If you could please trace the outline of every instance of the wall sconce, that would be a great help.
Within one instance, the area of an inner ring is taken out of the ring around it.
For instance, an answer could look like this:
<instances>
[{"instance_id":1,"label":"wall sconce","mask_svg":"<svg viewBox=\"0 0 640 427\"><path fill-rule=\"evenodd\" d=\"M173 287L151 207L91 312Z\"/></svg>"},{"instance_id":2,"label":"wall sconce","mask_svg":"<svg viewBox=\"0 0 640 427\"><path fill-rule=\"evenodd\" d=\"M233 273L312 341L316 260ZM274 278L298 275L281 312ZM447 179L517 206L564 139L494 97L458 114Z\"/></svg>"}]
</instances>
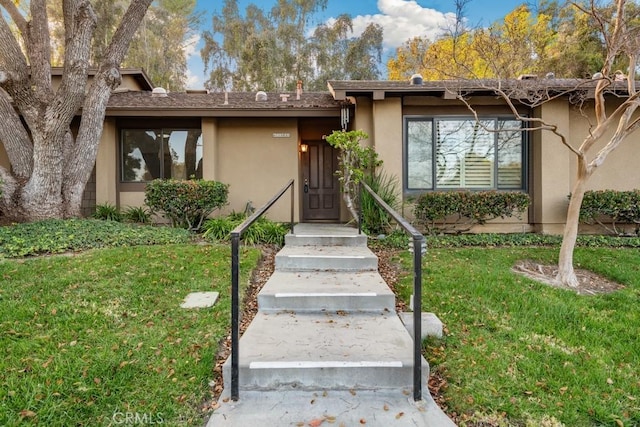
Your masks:
<instances>
[{"instance_id":1,"label":"wall sconce","mask_svg":"<svg viewBox=\"0 0 640 427\"><path fill-rule=\"evenodd\" d=\"M301 144L300 145L300 152L305 153L307 152L309 147L308 144L303 144L305 143Z\"/></svg>"}]
</instances>

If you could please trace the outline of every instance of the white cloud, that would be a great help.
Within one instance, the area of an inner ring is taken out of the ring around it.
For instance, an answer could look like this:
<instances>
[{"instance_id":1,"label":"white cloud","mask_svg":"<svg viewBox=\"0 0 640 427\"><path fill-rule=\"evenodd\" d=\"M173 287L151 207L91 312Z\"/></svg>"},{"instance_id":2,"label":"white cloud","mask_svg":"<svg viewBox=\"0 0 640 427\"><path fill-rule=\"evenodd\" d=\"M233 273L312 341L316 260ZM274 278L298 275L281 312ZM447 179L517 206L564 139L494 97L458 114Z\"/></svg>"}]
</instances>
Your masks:
<instances>
[{"instance_id":1,"label":"white cloud","mask_svg":"<svg viewBox=\"0 0 640 427\"><path fill-rule=\"evenodd\" d=\"M187 60L189 60L192 56L199 55L199 52L196 51L200 42L201 38L200 34L194 33L184 42L184 49Z\"/></svg>"},{"instance_id":2,"label":"white cloud","mask_svg":"<svg viewBox=\"0 0 640 427\"><path fill-rule=\"evenodd\" d=\"M199 89L204 87L204 76L203 78L204 69L199 51L201 38L199 34L194 33L184 42L184 49L187 61L187 67L185 87L189 89Z\"/></svg>"},{"instance_id":3,"label":"white cloud","mask_svg":"<svg viewBox=\"0 0 640 427\"><path fill-rule=\"evenodd\" d=\"M204 81L202 76L195 75L191 70L192 69L187 69L186 75L185 88L190 89L199 89L204 87Z\"/></svg>"},{"instance_id":4,"label":"white cloud","mask_svg":"<svg viewBox=\"0 0 640 427\"><path fill-rule=\"evenodd\" d=\"M354 30L354 35L359 36L370 23L378 23L383 29L383 45L385 49L394 49L400 46L409 39L416 36L424 36L432 40L446 31L455 21L455 12L443 13L434 9L423 7L413 0L378 0L377 4L378 10L382 13L371 15L360 15L353 18Z\"/></svg>"}]
</instances>

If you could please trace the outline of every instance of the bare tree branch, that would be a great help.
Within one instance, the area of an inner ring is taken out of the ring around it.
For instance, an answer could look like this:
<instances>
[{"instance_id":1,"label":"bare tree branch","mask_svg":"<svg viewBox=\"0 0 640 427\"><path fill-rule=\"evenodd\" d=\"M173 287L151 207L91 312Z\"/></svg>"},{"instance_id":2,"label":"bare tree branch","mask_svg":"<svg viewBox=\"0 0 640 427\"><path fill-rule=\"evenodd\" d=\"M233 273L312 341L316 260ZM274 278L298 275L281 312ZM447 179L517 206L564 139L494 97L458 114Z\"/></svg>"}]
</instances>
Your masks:
<instances>
[{"instance_id":1,"label":"bare tree branch","mask_svg":"<svg viewBox=\"0 0 640 427\"><path fill-rule=\"evenodd\" d=\"M31 175L33 148L32 143L29 136L24 128L16 111L10 101L8 96L4 90L0 89L0 115L7 126L0 126L0 140L3 144L15 175L21 179L26 179Z\"/></svg>"},{"instance_id":2,"label":"bare tree branch","mask_svg":"<svg viewBox=\"0 0 640 427\"><path fill-rule=\"evenodd\" d=\"M13 21L16 25L18 29L23 35L24 38L28 33L28 27L27 22L22 15L16 5L15 1L11 0L0 0L0 6L4 8L7 12Z\"/></svg>"},{"instance_id":3,"label":"bare tree branch","mask_svg":"<svg viewBox=\"0 0 640 427\"><path fill-rule=\"evenodd\" d=\"M28 45L27 52L29 58L30 70L32 81L36 89L36 97L42 100L49 100L52 94L51 79L51 67L50 63L51 51L48 19L45 0L31 0L30 5L31 21L29 24L29 31L26 40L26 44Z\"/></svg>"},{"instance_id":4,"label":"bare tree branch","mask_svg":"<svg viewBox=\"0 0 640 427\"><path fill-rule=\"evenodd\" d=\"M65 19L72 19L72 24L65 23L65 28L74 28L65 48L65 55L64 70L61 84L51 105L62 118L62 122L69 122L81 107L84 100L87 83L92 35L96 25L96 16L91 5L88 0L74 1L76 8L71 16L65 15ZM65 9L69 8L68 4Z\"/></svg>"}]
</instances>

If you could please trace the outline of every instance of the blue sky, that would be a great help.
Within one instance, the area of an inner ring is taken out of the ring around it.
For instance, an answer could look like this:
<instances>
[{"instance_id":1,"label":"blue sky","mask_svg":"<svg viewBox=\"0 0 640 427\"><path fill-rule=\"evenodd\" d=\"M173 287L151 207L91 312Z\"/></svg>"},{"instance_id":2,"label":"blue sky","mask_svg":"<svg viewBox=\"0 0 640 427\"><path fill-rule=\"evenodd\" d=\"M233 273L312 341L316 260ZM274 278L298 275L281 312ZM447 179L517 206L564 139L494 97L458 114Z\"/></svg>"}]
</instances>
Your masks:
<instances>
[{"instance_id":1,"label":"blue sky","mask_svg":"<svg viewBox=\"0 0 640 427\"><path fill-rule=\"evenodd\" d=\"M359 34L370 22L375 22L383 26L385 51L389 54L409 38L420 35L433 38L442 33L447 26L447 22L452 19L455 13L454 0L328 0L327 10L318 15L318 19L324 22L341 14L348 13L354 19L354 33ZM518 5L526 2L526 0L470 0L465 8L465 14L471 27L480 25L485 26L503 17ZM188 62L189 76L188 88L202 88L206 78L203 74L203 65L199 55L201 43L197 34L191 40L191 51ZM204 26L210 25L212 13L221 11L223 0L197 0L197 9L205 11ZM273 6L275 0L237 0L241 11L250 3L256 4L266 11Z\"/></svg>"}]
</instances>

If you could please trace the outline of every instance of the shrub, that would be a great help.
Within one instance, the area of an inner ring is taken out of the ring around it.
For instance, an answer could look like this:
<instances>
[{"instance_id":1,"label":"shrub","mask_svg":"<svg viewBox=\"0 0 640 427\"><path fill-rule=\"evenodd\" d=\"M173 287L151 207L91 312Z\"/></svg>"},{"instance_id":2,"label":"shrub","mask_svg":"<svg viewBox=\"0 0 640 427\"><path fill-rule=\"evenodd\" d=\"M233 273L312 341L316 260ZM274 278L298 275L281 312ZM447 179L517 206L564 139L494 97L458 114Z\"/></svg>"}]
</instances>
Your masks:
<instances>
[{"instance_id":1,"label":"shrub","mask_svg":"<svg viewBox=\"0 0 640 427\"><path fill-rule=\"evenodd\" d=\"M8 226L0 228L0 257L20 257L60 253L68 251L78 251L96 248L162 244L185 243L189 242L190 236L186 230L142 225L128 224L112 221L89 219L72 219L62 220L56 219Z\"/></svg>"},{"instance_id":2,"label":"shrub","mask_svg":"<svg viewBox=\"0 0 640 427\"><path fill-rule=\"evenodd\" d=\"M196 231L200 229L205 218L215 210L227 204L228 196L228 185L216 181L196 180L154 180L147 185L145 192L145 203L154 211L160 212L164 217L170 220L172 226Z\"/></svg>"},{"instance_id":3,"label":"shrub","mask_svg":"<svg viewBox=\"0 0 640 427\"><path fill-rule=\"evenodd\" d=\"M242 234L241 239L244 243L250 245L261 244L274 244L280 246L284 246L284 238L289 230L288 225L272 221L266 218L262 217L255 222ZM207 219L203 226L204 230L203 237L216 242L229 241L231 232L246 219L246 215L232 214L226 217Z\"/></svg>"},{"instance_id":4,"label":"shrub","mask_svg":"<svg viewBox=\"0 0 640 427\"><path fill-rule=\"evenodd\" d=\"M386 212L373 198L368 192L363 191L360 201L362 228L364 232L370 235L375 235L387 233L391 224L391 218ZM378 171L371 175L365 175L364 181L382 200L395 210L397 210L399 202L398 197L398 182L396 176L391 176L382 171Z\"/></svg>"},{"instance_id":5,"label":"shrub","mask_svg":"<svg viewBox=\"0 0 640 427\"><path fill-rule=\"evenodd\" d=\"M529 207L529 196L521 192L484 191L480 192L462 191L451 191L449 192L430 192L420 195L417 199L414 209L414 214L417 221L424 226L427 232L431 234L438 232L462 232L469 231L474 224L483 224L492 219L509 217L519 215Z\"/></svg>"},{"instance_id":6,"label":"shrub","mask_svg":"<svg viewBox=\"0 0 640 427\"><path fill-rule=\"evenodd\" d=\"M125 210L123 214L124 219L130 222L138 223L143 224L147 224L151 222L151 217L152 215L150 210L143 206L139 207L130 207Z\"/></svg>"},{"instance_id":7,"label":"shrub","mask_svg":"<svg viewBox=\"0 0 640 427\"><path fill-rule=\"evenodd\" d=\"M586 191L584 197L580 211L580 221L587 224L596 224L609 233L617 235L621 235L625 233L624 229L620 229L620 224L635 224L635 235L640 234L640 190L626 191L604 190L598 191Z\"/></svg>"},{"instance_id":8,"label":"shrub","mask_svg":"<svg viewBox=\"0 0 640 427\"><path fill-rule=\"evenodd\" d=\"M92 216L93 218L103 220L108 220L120 222L122 221L123 217L118 207L107 202L108 203L100 204L96 205L95 211Z\"/></svg>"}]
</instances>

